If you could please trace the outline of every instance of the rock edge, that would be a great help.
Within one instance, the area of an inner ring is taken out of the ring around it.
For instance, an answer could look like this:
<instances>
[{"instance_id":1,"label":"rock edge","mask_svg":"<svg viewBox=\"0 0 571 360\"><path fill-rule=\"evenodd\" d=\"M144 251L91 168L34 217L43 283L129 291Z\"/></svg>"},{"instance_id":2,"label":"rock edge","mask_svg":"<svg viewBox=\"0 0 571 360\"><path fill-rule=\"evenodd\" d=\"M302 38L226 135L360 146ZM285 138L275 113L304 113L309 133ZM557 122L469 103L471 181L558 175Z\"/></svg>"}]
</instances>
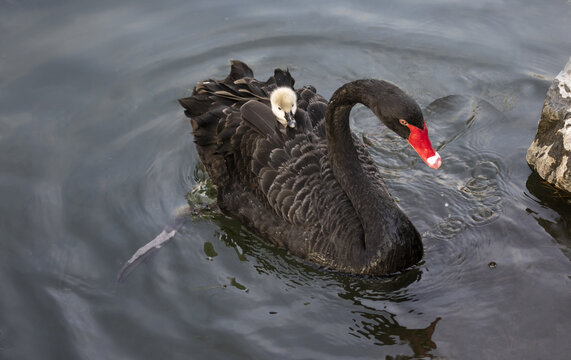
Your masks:
<instances>
[{"instance_id":1,"label":"rock edge","mask_svg":"<svg viewBox=\"0 0 571 360\"><path fill-rule=\"evenodd\" d=\"M571 56L565 67L553 81L547 93L538 125L537 135L527 151L526 159L531 168L538 173L540 177L557 188L571 192Z\"/></svg>"}]
</instances>

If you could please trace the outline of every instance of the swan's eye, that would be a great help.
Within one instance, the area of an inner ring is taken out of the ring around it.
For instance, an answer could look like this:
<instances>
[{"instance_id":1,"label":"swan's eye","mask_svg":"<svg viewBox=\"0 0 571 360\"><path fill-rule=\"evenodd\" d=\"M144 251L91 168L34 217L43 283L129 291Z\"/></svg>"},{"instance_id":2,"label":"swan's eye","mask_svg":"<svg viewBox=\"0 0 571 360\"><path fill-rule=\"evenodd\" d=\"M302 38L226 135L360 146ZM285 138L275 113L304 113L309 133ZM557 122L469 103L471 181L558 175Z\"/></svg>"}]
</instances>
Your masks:
<instances>
[{"instance_id":1,"label":"swan's eye","mask_svg":"<svg viewBox=\"0 0 571 360\"><path fill-rule=\"evenodd\" d=\"M282 111L282 108L278 106L278 110Z\"/></svg>"},{"instance_id":2,"label":"swan's eye","mask_svg":"<svg viewBox=\"0 0 571 360\"><path fill-rule=\"evenodd\" d=\"M408 126L408 122L406 120L402 119L399 120L399 121L401 125L406 126Z\"/></svg>"}]
</instances>

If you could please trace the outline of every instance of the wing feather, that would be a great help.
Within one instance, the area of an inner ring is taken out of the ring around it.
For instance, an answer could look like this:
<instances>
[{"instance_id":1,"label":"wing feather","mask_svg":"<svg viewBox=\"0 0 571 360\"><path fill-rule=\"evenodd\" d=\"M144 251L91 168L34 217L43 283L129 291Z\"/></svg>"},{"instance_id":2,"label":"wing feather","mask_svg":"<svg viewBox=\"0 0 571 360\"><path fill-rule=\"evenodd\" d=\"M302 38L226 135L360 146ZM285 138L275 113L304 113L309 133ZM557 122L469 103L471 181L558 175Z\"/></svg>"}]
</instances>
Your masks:
<instances>
[{"instance_id":1,"label":"wing feather","mask_svg":"<svg viewBox=\"0 0 571 360\"><path fill-rule=\"evenodd\" d=\"M260 102L254 100L250 100L243 105L240 110L243 120L246 122L261 135L271 137L275 135L276 131L276 125L277 121L270 107Z\"/></svg>"}]
</instances>

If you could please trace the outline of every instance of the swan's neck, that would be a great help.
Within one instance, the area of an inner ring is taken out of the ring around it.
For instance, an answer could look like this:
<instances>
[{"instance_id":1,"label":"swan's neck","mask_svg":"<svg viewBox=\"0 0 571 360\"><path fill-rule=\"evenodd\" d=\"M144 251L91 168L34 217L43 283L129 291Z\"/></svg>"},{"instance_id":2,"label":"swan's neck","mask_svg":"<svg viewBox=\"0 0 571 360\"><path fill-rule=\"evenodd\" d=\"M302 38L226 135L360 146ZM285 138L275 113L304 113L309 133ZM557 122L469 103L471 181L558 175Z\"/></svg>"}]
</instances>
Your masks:
<instances>
[{"instance_id":1,"label":"swan's neck","mask_svg":"<svg viewBox=\"0 0 571 360\"><path fill-rule=\"evenodd\" d=\"M359 184L367 179L364 175L362 167L359 161L356 147L354 143L349 123L349 117L352 107L358 103L362 103L368 106L368 100L361 87L357 85L359 81L344 85L334 93L329 103L326 114L326 129L328 145L328 152L333 170L339 181L352 200L351 196L357 196L362 195Z\"/></svg>"},{"instance_id":2,"label":"swan's neck","mask_svg":"<svg viewBox=\"0 0 571 360\"><path fill-rule=\"evenodd\" d=\"M350 128L349 117L352 107L359 102L368 106L368 96L364 93L363 88L354 82L345 85L335 92L330 101L326 114L326 128L329 158L334 174L352 203L361 221L365 235L365 247L367 247L367 239L375 233L384 233L382 228L384 223L381 219L384 215L377 204L383 202L392 202L388 193L379 193L379 189L372 184L371 180L362 167Z\"/></svg>"},{"instance_id":3,"label":"swan's neck","mask_svg":"<svg viewBox=\"0 0 571 360\"><path fill-rule=\"evenodd\" d=\"M412 224L398 207L384 186L374 179L363 169L355 143L349 125L349 117L352 107L359 102L370 108L377 105L373 103L375 97L379 96L377 87L369 80L359 80L345 85L338 89L333 95L328 106L326 114L326 130L328 145L328 154L333 173L350 200L362 224L364 235L364 248L365 256L373 261L380 262L385 269L385 274L403 268L403 263L410 262L411 258L415 258L414 262L418 261L418 245L414 244L411 250L411 242L420 243L420 237ZM422 253L422 247L420 247L420 257Z\"/></svg>"}]
</instances>

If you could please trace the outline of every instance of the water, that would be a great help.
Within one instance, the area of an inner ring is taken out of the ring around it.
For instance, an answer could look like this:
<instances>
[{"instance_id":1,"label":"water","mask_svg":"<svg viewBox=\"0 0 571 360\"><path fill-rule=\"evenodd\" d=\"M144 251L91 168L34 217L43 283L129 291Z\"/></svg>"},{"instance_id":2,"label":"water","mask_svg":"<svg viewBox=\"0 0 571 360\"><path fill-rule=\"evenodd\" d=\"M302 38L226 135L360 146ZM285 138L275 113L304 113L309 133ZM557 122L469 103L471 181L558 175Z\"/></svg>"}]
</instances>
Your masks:
<instances>
[{"instance_id":1,"label":"water","mask_svg":"<svg viewBox=\"0 0 571 360\"><path fill-rule=\"evenodd\" d=\"M570 55L571 7L567 1L377 2L306 1L268 2L99 1L0 2L0 284L0 359L354 359L438 358L445 359L566 359L571 352L571 230L570 198L547 187L528 169L524 154L534 136L546 89ZM370 112L362 107L352 111L354 130L365 138L396 199L423 235L425 251L423 262L400 276L384 279L364 279L321 271L266 243L229 218L207 218L188 221L173 241L135 270L123 284L115 283L117 272L134 251L158 234L174 210L185 203L185 194L198 182L197 159L188 123L175 99L188 95L197 80L225 76L232 57L248 62L260 79L268 77L276 66L289 67L299 86L312 83L327 98L341 83L370 76L395 82L418 100L425 112L432 140L445 161L439 171L430 170L401 140L379 128Z\"/></svg>"}]
</instances>

